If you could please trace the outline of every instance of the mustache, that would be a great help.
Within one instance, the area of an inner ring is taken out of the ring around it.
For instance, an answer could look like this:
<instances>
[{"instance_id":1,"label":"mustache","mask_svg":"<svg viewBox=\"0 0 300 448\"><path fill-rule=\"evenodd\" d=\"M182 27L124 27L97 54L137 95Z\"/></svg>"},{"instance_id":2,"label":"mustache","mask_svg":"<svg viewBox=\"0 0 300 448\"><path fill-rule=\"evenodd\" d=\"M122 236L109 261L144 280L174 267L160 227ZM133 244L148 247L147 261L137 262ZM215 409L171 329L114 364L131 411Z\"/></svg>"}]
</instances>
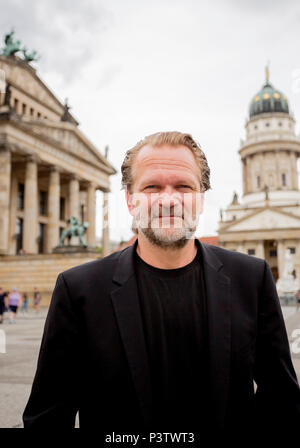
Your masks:
<instances>
[{"instance_id":1,"label":"mustache","mask_svg":"<svg viewBox=\"0 0 300 448\"><path fill-rule=\"evenodd\" d=\"M152 209L151 210L151 218L171 217L178 217L183 218L183 210L181 209L176 209L168 207L163 207L159 209L156 208Z\"/></svg>"}]
</instances>

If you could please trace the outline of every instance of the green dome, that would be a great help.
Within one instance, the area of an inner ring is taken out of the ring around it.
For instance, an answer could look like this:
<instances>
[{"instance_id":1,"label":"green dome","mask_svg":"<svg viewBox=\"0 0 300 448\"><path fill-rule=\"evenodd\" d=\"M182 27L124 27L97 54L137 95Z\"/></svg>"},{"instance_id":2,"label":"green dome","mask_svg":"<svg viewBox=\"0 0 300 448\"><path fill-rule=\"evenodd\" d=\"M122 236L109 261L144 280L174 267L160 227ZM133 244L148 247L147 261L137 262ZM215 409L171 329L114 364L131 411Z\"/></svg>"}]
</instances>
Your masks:
<instances>
[{"instance_id":1,"label":"green dome","mask_svg":"<svg viewBox=\"0 0 300 448\"><path fill-rule=\"evenodd\" d=\"M285 113L289 114L289 108L287 98L270 84L268 78L267 78L266 82L260 91L255 95L250 104L249 112L250 118L257 115L264 113L272 113L276 112Z\"/></svg>"}]
</instances>

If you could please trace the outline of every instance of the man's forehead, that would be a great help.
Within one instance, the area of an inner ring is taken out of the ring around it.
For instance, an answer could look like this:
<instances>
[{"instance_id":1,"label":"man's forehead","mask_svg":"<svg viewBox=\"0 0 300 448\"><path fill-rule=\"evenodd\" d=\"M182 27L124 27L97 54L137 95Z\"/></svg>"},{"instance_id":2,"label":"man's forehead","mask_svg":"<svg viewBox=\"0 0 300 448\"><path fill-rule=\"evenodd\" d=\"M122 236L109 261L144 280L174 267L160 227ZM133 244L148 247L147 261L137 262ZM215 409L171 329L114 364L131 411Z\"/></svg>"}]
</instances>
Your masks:
<instances>
[{"instance_id":1,"label":"man's forehead","mask_svg":"<svg viewBox=\"0 0 300 448\"><path fill-rule=\"evenodd\" d=\"M135 168L144 167L151 167L155 169L161 169L159 168L167 169L171 167L174 168L187 168L197 170L196 160L191 150L187 147L183 145L179 145L175 147L168 145L154 146L150 145L146 145L142 147L137 155L135 162Z\"/></svg>"}]
</instances>

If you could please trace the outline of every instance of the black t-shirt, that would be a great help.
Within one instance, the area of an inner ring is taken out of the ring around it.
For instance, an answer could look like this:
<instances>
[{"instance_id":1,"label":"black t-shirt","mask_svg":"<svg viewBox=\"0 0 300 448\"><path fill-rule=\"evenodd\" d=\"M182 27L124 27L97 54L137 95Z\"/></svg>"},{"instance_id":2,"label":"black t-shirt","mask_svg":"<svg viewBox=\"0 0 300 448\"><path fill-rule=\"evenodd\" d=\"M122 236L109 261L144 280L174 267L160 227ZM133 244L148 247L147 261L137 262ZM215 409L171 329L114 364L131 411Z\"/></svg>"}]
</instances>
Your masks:
<instances>
[{"instance_id":1,"label":"black t-shirt","mask_svg":"<svg viewBox=\"0 0 300 448\"><path fill-rule=\"evenodd\" d=\"M145 262L136 254L136 269L138 289L152 381L154 406L153 422L163 430L193 430L198 431L206 425L206 420L209 416L208 406L209 396L207 346L207 325L205 288L202 265L200 249L192 262L183 267L175 269L161 269L153 267Z\"/></svg>"}]
</instances>

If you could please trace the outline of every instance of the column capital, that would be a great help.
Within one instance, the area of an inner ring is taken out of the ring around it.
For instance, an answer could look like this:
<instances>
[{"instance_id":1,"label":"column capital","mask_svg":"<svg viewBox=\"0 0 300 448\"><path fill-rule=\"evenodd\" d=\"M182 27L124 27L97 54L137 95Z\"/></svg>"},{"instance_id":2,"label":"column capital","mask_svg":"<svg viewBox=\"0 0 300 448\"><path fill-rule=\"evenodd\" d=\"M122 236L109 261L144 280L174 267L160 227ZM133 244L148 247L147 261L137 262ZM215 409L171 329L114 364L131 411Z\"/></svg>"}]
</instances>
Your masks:
<instances>
[{"instance_id":1,"label":"column capital","mask_svg":"<svg viewBox=\"0 0 300 448\"><path fill-rule=\"evenodd\" d=\"M25 161L31 163L35 163L37 164L41 162L41 159L38 154L33 153L31 154L27 154L25 157Z\"/></svg>"},{"instance_id":2,"label":"column capital","mask_svg":"<svg viewBox=\"0 0 300 448\"><path fill-rule=\"evenodd\" d=\"M89 181L87 185L89 187L87 188L92 188L96 190L97 188L97 184L93 181Z\"/></svg>"},{"instance_id":3,"label":"column capital","mask_svg":"<svg viewBox=\"0 0 300 448\"><path fill-rule=\"evenodd\" d=\"M49 170L51 172L56 172L61 173L63 171L62 168L57 165L50 165Z\"/></svg>"},{"instance_id":4,"label":"column capital","mask_svg":"<svg viewBox=\"0 0 300 448\"><path fill-rule=\"evenodd\" d=\"M5 152L10 153L14 152L14 151L12 147L7 141L4 141L0 143L0 153L4 153Z\"/></svg>"},{"instance_id":5,"label":"column capital","mask_svg":"<svg viewBox=\"0 0 300 448\"><path fill-rule=\"evenodd\" d=\"M80 181L80 178L77 173L69 173L69 176L70 180L75 180Z\"/></svg>"}]
</instances>

